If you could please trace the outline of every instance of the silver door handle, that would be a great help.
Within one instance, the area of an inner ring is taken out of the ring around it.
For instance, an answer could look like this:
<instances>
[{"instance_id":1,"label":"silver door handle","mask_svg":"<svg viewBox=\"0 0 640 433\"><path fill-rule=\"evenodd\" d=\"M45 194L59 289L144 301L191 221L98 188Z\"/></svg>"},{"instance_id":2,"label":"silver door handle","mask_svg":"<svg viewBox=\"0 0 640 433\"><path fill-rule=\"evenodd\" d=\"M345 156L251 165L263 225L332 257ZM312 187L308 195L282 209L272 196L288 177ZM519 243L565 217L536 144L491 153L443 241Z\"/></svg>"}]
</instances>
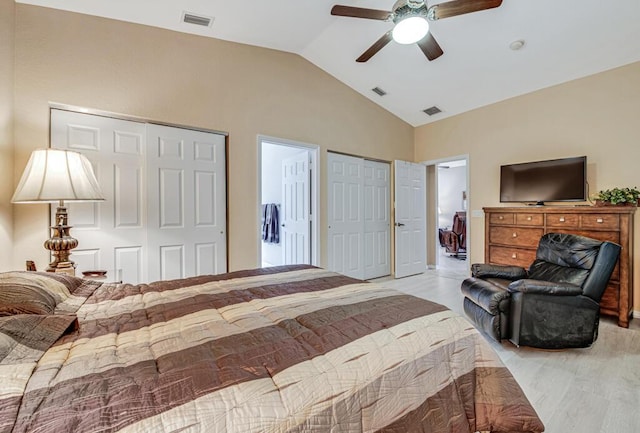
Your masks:
<instances>
[{"instance_id":1,"label":"silver door handle","mask_svg":"<svg viewBox=\"0 0 640 433\"><path fill-rule=\"evenodd\" d=\"M395 226L397 227L401 227L406 225L403 223L397 223L396 221Z\"/></svg>"}]
</instances>

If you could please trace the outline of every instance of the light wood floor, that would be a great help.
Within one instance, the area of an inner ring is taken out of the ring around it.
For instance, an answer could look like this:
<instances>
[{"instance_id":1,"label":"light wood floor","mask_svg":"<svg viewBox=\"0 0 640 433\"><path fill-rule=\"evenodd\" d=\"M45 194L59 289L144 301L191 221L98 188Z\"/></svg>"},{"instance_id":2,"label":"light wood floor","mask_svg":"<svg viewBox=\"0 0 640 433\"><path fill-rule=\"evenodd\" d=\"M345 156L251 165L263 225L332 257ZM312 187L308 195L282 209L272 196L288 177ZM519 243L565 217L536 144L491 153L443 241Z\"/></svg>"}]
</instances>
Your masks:
<instances>
[{"instance_id":1,"label":"light wood floor","mask_svg":"<svg viewBox=\"0 0 640 433\"><path fill-rule=\"evenodd\" d=\"M618 328L612 319L605 317L600 320L599 338L590 348L563 350L542 350L523 347L518 348L507 341L500 343L487 339L517 380L545 425L547 433L625 433L640 432L640 319L633 320L629 329ZM467 272L437 269L428 271L424 274L395 280L389 277L378 279L373 281L395 289L445 305L464 317L460 287L462 280L468 276Z\"/></svg>"}]
</instances>

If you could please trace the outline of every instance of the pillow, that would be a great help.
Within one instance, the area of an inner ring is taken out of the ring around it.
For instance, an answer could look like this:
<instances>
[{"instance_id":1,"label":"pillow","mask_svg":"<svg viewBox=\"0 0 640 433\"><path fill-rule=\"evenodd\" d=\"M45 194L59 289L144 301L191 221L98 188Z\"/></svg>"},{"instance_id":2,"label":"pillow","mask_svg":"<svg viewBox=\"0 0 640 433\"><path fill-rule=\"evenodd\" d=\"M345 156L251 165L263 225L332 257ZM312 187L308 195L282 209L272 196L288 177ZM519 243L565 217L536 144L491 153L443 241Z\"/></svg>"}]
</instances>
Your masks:
<instances>
[{"instance_id":1,"label":"pillow","mask_svg":"<svg viewBox=\"0 0 640 433\"><path fill-rule=\"evenodd\" d=\"M17 271L0 273L0 316L19 314L53 314L57 306L65 301L80 289L85 283L83 279L64 274L41 272L25 272Z\"/></svg>"},{"instance_id":2,"label":"pillow","mask_svg":"<svg viewBox=\"0 0 640 433\"><path fill-rule=\"evenodd\" d=\"M76 317L69 315L48 315L19 314L0 318L0 365L9 365L30 362L37 362L44 353L70 328L76 323Z\"/></svg>"},{"instance_id":3,"label":"pillow","mask_svg":"<svg viewBox=\"0 0 640 433\"><path fill-rule=\"evenodd\" d=\"M26 283L18 285L16 284L7 285L0 282L0 316L4 316L18 314L53 314L57 303L55 298L48 292L35 285Z\"/></svg>"}]
</instances>

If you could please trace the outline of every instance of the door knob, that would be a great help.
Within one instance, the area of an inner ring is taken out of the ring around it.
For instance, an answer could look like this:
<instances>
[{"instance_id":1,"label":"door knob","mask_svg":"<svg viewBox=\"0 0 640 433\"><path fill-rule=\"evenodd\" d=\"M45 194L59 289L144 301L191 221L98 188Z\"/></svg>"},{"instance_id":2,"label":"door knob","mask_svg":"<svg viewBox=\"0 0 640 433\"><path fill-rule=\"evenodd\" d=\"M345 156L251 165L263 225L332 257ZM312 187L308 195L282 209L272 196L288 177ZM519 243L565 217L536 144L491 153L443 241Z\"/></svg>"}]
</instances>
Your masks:
<instances>
[{"instance_id":1,"label":"door knob","mask_svg":"<svg viewBox=\"0 0 640 433\"><path fill-rule=\"evenodd\" d=\"M406 225L403 223L397 223L396 221L395 226L397 227L401 227Z\"/></svg>"}]
</instances>

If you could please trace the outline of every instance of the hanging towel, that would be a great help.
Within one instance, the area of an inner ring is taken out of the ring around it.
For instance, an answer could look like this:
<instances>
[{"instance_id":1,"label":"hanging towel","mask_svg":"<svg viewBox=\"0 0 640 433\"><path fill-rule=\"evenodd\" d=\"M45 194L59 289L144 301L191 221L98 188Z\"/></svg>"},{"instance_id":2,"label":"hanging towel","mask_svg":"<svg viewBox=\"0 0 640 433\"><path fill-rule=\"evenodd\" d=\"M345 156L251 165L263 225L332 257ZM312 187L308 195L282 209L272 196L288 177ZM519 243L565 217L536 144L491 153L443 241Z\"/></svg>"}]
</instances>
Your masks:
<instances>
[{"instance_id":1,"label":"hanging towel","mask_svg":"<svg viewBox=\"0 0 640 433\"><path fill-rule=\"evenodd\" d=\"M261 237L263 241L266 241L268 236L267 229L267 209L268 205L263 203L262 207L262 211L261 230Z\"/></svg>"},{"instance_id":2,"label":"hanging towel","mask_svg":"<svg viewBox=\"0 0 640 433\"><path fill-rule=\"evenodd\" d=\"M273 204L271 206L271 218L269 242L277 244L279 243L279 226L280 228L279 219L279 205Z\"/></svg>"},{"instance_id":3,"label":"hanging towel","mask_svg":"<svg viewBox=\"0 0 640 433\"><path fill-rule=\"evenodd\" d=\"M262 205L262 240L268 243L272 243L279 244L279 205L272 203Z\"/></svg>"}]
</instances>

